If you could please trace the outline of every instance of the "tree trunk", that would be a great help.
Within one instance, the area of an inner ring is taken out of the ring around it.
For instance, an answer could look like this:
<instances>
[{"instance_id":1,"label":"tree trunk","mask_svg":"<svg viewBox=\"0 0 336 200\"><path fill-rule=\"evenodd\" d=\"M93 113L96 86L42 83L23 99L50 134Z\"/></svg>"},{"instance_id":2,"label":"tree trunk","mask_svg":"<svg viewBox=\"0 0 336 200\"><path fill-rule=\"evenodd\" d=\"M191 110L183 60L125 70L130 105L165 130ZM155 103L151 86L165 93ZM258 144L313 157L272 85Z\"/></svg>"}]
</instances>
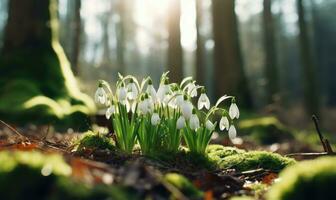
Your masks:
<instances>
[{"instance_id":1,"label":"tree trunk","mask_svg":"<svg viewBox=\"0 0 336 200\"><path fill-rule=\"evenodd\" d=\"M183 67L182 48L181 43L180 22L181 8L180 4L180 0L171 0L169 1L168 20L168 35L169 33L168 40L168 56L167 60L168 70L170 71L169 78L170 76L172 82L177 82L182 80L183 76Z\"/></svg>"},{"instance_id":2,"label":"tree trunk","mask_svg":"<svg viewBox=\"0 0 336 200\"><path fill-rule=\"evenodd\" d=\"M126 0L122 0L117 3L117 11L119 15L119 21L117 24L116 32L117 40L117 54L118 70L120 74L126 75L124 74L126 71L125 59L125 55L126 47L125 49L126 41L126 24L127 20L126 13L127 2Z\"/></svg>"},{"instance_id":3,"label":"tree trunk","mask_svg":"<svg viewBox=\"0 0 336 200\"><path fill-rule=\"evenodd\" d=\"M197 37L196 42L197 46L196 53L196 78L197 82L201 85L205 85L205 74L204 47L204 42L201 33L200 28L201 30L202 16L202 0L196 0L195 4L196 6L195 11L196 9L196 31Z\"/></svg>"},{"instance_id":4,"label":"tree trunk","mask_svg":"<svg viewBox=\"0 0 336 200\"><path fill-rule=\"evenodd\" d=\"M1 53L0 62L0 70L5 73L0 73L0 96L1 100L0 107L0 116L11 121L33 122L44 123L56 122L65 123L73 123L80 118L80 124L87 123L83 114L93 113L94 105L90 98L80 92L73 74L70 65L58 40L58 31L57 0L27 0L23 1L19 0L10 0L8 8L8 18L7 25L5 29L4 46Z\"/></svg>"},{"instance_id":5,"label":"tree trunk","mask_svg":"<svg viewBox=\"0 0 336 200\"><path fill-rule=\"evenodd\" d=\"M272 0L264 0L263 3L263 9L264 7L263 16L264 39L265 61L265 67L266 89L266 100L269 104L273 103L274 97L279 91L278 76L277 60L276 56L275 37L275 26L271 9L272 9Z\"/></svg>"},{"instance_id":6,"label":"tree trunk","mask_svg":"<svg viewBox=\"0 0 336 200\"><path fill-rule=\"evenodd\" d=\"M214 70L215 96L218 97L227 94L236 96L239 103L242 107L249 108L252 106L250 94L248 89L247 82L243 68L243 63L240 48L236 15L235 14L235 0L212 0L213 24L213 33L215 45L214 48Z\"/></svg>"},{"instance_id":7,"label":"tree trunk","mask_svg":"<svg viewBox=\"0 0 336 200\"><path fill-rule=\"evenodd\" d=\"M79 75L79 68L78 64L80 52L81 35L82 27L80 11L81 9L81 0L74 0L75 5L73 25L74 25L73 44L71 59L72 68L75 75Z\"/></svg>"},{"instance_id":8,"label":"tree trunk","mask_svg":"<svg viewBox=\"0 0 336 200\"><path fill-rule=\"evenodd\" d=\"M303 2L302 0L297 0L297 4L299 29L299 41L301 56L303 78L303 88L304 98L306 109L309 114L319 114L319 95L317 89L317 80L316 75L315 60L314 60L311 46L311 42L307 30L308 30L307 23L305 19L305 12Z\"/></svg>"}]
</instances>

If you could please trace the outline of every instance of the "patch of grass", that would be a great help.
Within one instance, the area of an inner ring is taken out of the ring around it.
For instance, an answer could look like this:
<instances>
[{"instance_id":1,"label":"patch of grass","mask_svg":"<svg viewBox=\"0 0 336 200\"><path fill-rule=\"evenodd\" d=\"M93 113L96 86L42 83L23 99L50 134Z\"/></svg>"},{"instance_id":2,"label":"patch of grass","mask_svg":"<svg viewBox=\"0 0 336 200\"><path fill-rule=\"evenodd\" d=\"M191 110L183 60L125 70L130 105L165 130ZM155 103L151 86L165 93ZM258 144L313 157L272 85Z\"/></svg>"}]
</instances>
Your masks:
<instances>
[{"instance_id":1,"label":"patch of grass","mask_svg":"<svg viewBox=\"0 0 336 200\"><path fill-rule=\"evenodd\" d=\"M181 175L176 173L169 173L164 176L164 180L171 184L180 190L183 194L192 199L195 199L202 198L203 194L203 192L197 189L188 179Z\"/></svg>"},{"instance_id":2,"label":"patch of grass","mask_svg":"<svg viewBox=\"0 0 336 200\"><path fill-rule=\"evenodd\" d=\"M97 149L101 150L105 150L107 149L112 151L116 149L113 139L108 137L104 134L96 133L91 131L87 131L78 141L75 141L75 145L76 151L80 151L79 152L83 151L87 149L97 150Z\"/></svg>"},{"instance_id":3,"label":"patch of grass","mask_svg":"<svg viewBox=\"0 0 336 200\"><path fill-rule=\"evenodd\" d=\"M336 199L335 185L336 185L336 157L325 157L313 160L301 162L284 170L280 175L281 181L277 183L271 188L267 194L267 199L272 200L287 200L291 199L300 200L305 200L309 199L313 200L322 199Z\"/></svg>"}]
</instances>

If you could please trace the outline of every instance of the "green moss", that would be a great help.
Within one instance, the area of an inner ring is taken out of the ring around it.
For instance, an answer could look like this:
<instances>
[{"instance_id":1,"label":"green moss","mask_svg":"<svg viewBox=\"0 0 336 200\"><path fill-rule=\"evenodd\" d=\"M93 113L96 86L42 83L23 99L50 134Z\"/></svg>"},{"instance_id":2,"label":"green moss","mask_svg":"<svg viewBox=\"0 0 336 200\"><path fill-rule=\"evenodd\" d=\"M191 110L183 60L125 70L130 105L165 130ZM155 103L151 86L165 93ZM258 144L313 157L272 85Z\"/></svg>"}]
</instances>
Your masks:
<instances>
[{"instance_id":1,"label":"green moss","mask_svg":"<svg viewBox=\"0 0 336 200\"><path fill-rule=\"evenodd\" d=\"M284 126L277 118L273 117L259 117L259 118L243 120L239 122L239 130L243 133L241 134L246 135L253 140L258 142L261 144L270 144L283 141L285 140L289 140L294 138L292 131Z\"/></svg>"},{"instance_id":2,"label":"green moss","mask_svg":"<svg viewBox=\"0 0 336 200\"><path fill-rule=\"evenodd\" d=\"M297 200L318 199L336 199L335 185L336 185L336 157L325 157L323 158L301 162L284 170L280 175L281 181L275 184L269 191L267 195L269 200L286 200L293 199Z\"/></svg>"},{"instance_id":3,"label":"green moss","mask_svg":"<svg viewBox=\"0 0 336 200\"><path fill-rule=\"evenodd\" d=\"M225 147L222 145L209 145L207 148L206 152L209 158L212 160L217 163L221 161L221 159L222 159L228 156L240 154L245 153L245 150L238 149L234 147Z\"/></svg>"},{"instance_id":4,"label":"green moss","mask_svg":"<svg viewBox=\"0 0 336 200\"><path fill-rule=\"evenodd\" d=\"M233 196L235 197L231 197L230 200L254 200L255 198L248 196Z\"/></svg>"},{"instance_id":5,"label":"green moss","mask_svg":"<svg viewBox=\"0 0 336 200\"><path fill-rule=\"evenodd\" d=\"M58 200L56 199L68 200L72 199L76 200L83 199L87 200L92 199L119 199L123 200L134 199L136 198L134 191L131 191L130 189L118 186L110 186L104 185L92 186L73 181L69 176L71 173L71 167L65 163L63 159L60 155L50 154L46 155L39 152L22 152L18 151L14 152L2 151L0 154L0 188L1 198L9 200L30 199L40 200L45 199Z\"/></svg>"},{"instance_id":6,"label":"green moss","mask_svg":"<svg viewBox=\"0 0 336 200\"><path fill-rule=\"evenodd\" d=\"M296 162L293 159L284 157L278 154L264 151L250 151L252 152L247 152L229 156L225 157L218 162L219 167L224 169L228 168L232 168L236 169L240 171L244 171L256 169L260 168L267 169L275 171L279 171L286 167L286 166L294 164Z\"/></svg>"},{"instance_id":7,"label":"green moss","mask_svg":"<svg viewBox=\"0 0 336 200\"><path fill-rule=\"evenodd\" d=\"M95 133L91 131L87 131L78 141L75 141L76 150L78 151L82 151L86 149L98 149L103 150L107 149L109 150L113 150L117 149L115 148L113 139L108 137L104 134Z\"/></svg>"},{"instance_id":8,"label":"green moss","mask_svg":"<svg viewBox=\"0 0 336 200\"><path fill-rule=\"evenodd\" d=\"M169 173L164 176L164 180L173 185L180 190L183 194L192 199L199 198L200 198L203 196L203 192L202 192L195 187L188 179L181 175L176 173Z\"/></svg>"}]
</instances>

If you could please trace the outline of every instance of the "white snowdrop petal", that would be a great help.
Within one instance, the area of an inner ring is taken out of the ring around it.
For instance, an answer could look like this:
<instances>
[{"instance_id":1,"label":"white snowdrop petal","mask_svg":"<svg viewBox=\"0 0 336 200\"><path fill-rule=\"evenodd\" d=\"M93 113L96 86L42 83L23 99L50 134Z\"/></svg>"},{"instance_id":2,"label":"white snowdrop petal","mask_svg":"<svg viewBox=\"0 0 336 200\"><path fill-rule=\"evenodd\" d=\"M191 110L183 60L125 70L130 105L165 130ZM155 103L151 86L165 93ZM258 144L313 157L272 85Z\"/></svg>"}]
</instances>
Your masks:
<instances>
[{"instance_id":1,"label":"white snowdrop petal","mask_svg":"<svg viewBox=\"0 0 336 200\"><path fill-rule=\"evenodd\" d=\"M159 124L160 122L160 118L158 114L157 113L153 113L152 117L151 118L151 124L155 126Z\"/></svg>"},{"instance_id":2,"label":"white snowdrop petal","mask_svg":"<svg viewBox=\"0 0 336 200\"><path fill-rule=\"evenodd\" d=\"M229 121L227 117L222 117L219 124L220 130L222 130L222 131L226 129L227 131L229 128Z\"/></svg>"},{"instance_id":3,"label":"white snowdrop petal","mask_svg":"<svg viewBox=\"0 0 336 200\"><path fill-rule=\"evenodd\" d=\"M107 95L105 91L102 87L98 87L98 88L95 94L95 100L97 103L104 104L107 102Z\"/></svg>"},{"instance_id":4,"label":"white snowdrop petal","mask_svg":"<svg viewBox=\"0 0 336 200\"><path fill-rule=\"evenodd\" d=\"M199 120L196 114L193 114L190 118L190 128L193 130L195 130L199 128Z\"/></svg>"},{"instance_id":5,"label":"white snowdrop petal","mask_svg":"<svg viewBox=\"0 0 336 200\"><path fill-rule=\"evenodd\" d=\"M228 132L229 137L231 140L235 138L236 138L237 133L236 129L234 125L231 125Z\"/></svg>"},{"instance_id":6,"label":"white snowdrop petal","mask_svg":"<svg viewBox=\"0 0 336 200\"><path fill-rule=\"evenodd\" d=\"M185 119L190 119L191 115L192 115L192 111L193 107L191 103L188 101L184 101L183 105L181 106L181 110L183 115Z\"/></svg>"},{"instance_id":7,"label":"white snowdrop petal","mask_svg":"<svg viewBox=\"0 0 336 200\"><path fill-rule=\"evenodd\" d=\"M185 119L183 116L180 116L177 121L177 125L176 126L178 130L179 128L179 130L185 127L185 122L186 124Z\"/></svg>"},{"instance_id":8,"label":"white snowdrop petal","mask_svg":"<svg viewBox=\"0 0 336 200\"><path fill-rule=\"evenodd\" d=\"M239 114L239 110L236 104L234 103L233 102L230 106L229 111L229 115L231 119L237 118L238 120Z\"/></svg>"}]
</instances>

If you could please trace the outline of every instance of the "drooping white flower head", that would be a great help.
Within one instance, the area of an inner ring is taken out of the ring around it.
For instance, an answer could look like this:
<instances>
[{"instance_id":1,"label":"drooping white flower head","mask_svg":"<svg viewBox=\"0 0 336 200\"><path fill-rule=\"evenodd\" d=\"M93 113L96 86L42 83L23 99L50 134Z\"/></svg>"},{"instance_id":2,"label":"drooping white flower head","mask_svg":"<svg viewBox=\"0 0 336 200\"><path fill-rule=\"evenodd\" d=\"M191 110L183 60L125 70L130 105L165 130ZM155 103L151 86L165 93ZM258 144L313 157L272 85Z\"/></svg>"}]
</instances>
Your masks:
<instances>
[{"instance_id":1,"label":"drooping white flower head","mask_svg":"<svg viewBox=\"0 0 336 200\"><path fill-rule=\"evenodd\" d=\"M196 130L200 127L198 115L197 117L196 113L194 108L193 113L190 118L189 125L192 130Z\"/></svg>"},{"instance_id":2,"label":"drooping white flower head","mask_svg":"<svg viewBox=\"0 0 336 200\"><path fill-rule=\"evenodd\" d=\"M177 94L177 96L175 98L175 102L177 107L181 107L184 101L184 98L182 94Z\"/></svg>"},{"instance_id":3,"label":"drooping white flower head","mask_svg":"<svg viewBox=\"0 0 336 200\"><path fill-rule=\"evenodd\" d=\"M234 125L231 125L228 132L229 137L231 140L236 138L237 133L236 129Z\"/></svg>"},{"instance_id":4,"label":"drooping white flower head","mask_svg":"<svg viewBox=\"0 0 336 200\"><path fill-rule=\"evenodd\" d=\"M155 126L159 124L161 119L160 118L158 113L153 113L151 119L151 123L154 127Z\"/></svg>"},{"instance_id":5,"label":"drooping white flower head","mask_svg":"<svg viewBox=\"0 0 336 200\"><path fill-rule=\"evenodd\" d=\"M152 113L154 110L154 103L151 97L146 95L146 100L145 98L147 108L147 112Z\"/></svg>"},{"instance_id":6,"label":"drooping white flower head","mask_svg":"<svg viewBox=\"0 0 336 200\"><path fill-rule=\"evenodd\" d=\"M117 90L117 94L118 100L121 104L126 105L127 101L127 90L122 82L121 85Z\"/></svg>"},{"instance_id":7,"label":"drooping white flower head","mask_svg":"<svg viewBox=\"0 0 336 200\"><path fill-rule=\"evenodd\" d=\"M101 85L99 85L99 86L95 93L95 102L102 104L106 104L107 102L107 95L105 91Z\"/></svg>"},{"instance_id":8,"label":"drooping white flower head","mask_svg":"<svg viewBox=\"0 0 336 200\"><path fill-rule=\"evenodd\" d=\"M191 116L193 111L193 106L191 102L187 100L187 98L185 97L181 107L181 111L183 116L184 116L184 118L188 120L188 118L189 120Z\"/></svg>"},{"instance_id":9,"label":"drooping white flower head","mask_svg":"<svg viewBox=\"0 0 336 200\"><path fill-rule=\"evenodd\" d=\"M176 126L178 130L179 130L185 127L186 121L185 119L182 115L178 118Z\"/></svg>"},{"instance_id":10,"label":"drooping white flower head","mask_svg":"<svg viewBox=\"0 0 336 200\"><path fill-rule=\"evenodd\" d=\"M148 81L147 90L146 88L146 93L148 93L151 98L152 98L154 102L156 102L157 94L157 93L154 87L151 79L149 79Z\"/></svg>"},{"instance_id":11,"label":"drooping white flower head","mask_svg":"<svg viewBox=\"0 0 336 200\"><path fill-rule=\"evenodd\" d=\"M157 100L161 102L163 102L166 96L167 95L171 93L171 91L170 87L168 83L168 79L166 79L162 82L164 83L161 83L157 92Z\"/></svg>"},{"instance_id":12,"label":"drooping white flower head","mask_svg":"<svg viewBox=\"0 0 336 200\"><path fill-rule=\"evenodd\" d=\"M231 119L237 118L238 119L240 114L239 111L238 107L235 102L235 100L233 100L230 106L229 111L229 115Z\"/></svg>"},{"instance_id":13,"label":"drooping white flower head","mask_svg":"<svg viewBox=\"0 0 336 200\"><path fill-rule=\"evenodd\" d=\"M215 129L215 125L209 120L207 120L205 125L206 127L209 131L213 131Z\"/></svg>"},{"instance_id":14,"label":"drooping white flower head","mask_svg":"<svg viewBox=\"0 0 336 200\"><path fill-rule=\"evenodd\" d=\"M198 109L201 110L204 106L207 109L211 108L210 107L210 101L207 95L206 94L204 89L202 89L202 92L198 100Z\"/></svg>"},{"instance_id":15,"label":"drooping white flower head","mask_svg":"<svg viewBox=\"0 0 336 200\"><path fill-rule=\"evenodd\" d=\"M220 120L219 125L220 130L223 130L221 131L225 130L229 130L229 121L227 117L226 116L222 116Z\"/></svg>"},{"instance_id":16,"label":"drooping white flower head","mask_svg":"<svg viewBox=\"0 0 336 200\"><path fill-rule=\"evenodd\" d=\"M189 84L188 82L187 88L187 92L190 97L196 97L197 95L197 87L194 82L190 82Z\"/></svg>"},{"instance_id":17,"label":"drooping white flower head","mask_svg":"<svg viewBox=\"0 0 336 200\"><path fill-rule=\"evenodd\" d=\"M138 111L142 114L146 114L148 113L148 109L147 100L145 97L146 96L141 96L140 103L139 101L138 107Z\"/></svg>"},{"instance_id":18,"label":"drooping white flower head","mask_svg":"<svg viewBox=\"0 0 336 200\"><path fill-rule=\"evenodd\" d=\"M116 111L115 106L113 105L111 105L106 111L105 115L107 119L110 119L111 115L115 113Z\"/></svg>"},{"instance_id":19,"label":"drooping white flower head","mask_svg":"<svg viewBox=\"0 0 336 200\"><path fill-rule=\"evenodd\" d=\"M136 84L135 84L133 79L130 79L130 81L127 86L128 91L127 95L128 99L133 100L137 98L139 92L137 88Z\"/></svg>"}]
</instances>

